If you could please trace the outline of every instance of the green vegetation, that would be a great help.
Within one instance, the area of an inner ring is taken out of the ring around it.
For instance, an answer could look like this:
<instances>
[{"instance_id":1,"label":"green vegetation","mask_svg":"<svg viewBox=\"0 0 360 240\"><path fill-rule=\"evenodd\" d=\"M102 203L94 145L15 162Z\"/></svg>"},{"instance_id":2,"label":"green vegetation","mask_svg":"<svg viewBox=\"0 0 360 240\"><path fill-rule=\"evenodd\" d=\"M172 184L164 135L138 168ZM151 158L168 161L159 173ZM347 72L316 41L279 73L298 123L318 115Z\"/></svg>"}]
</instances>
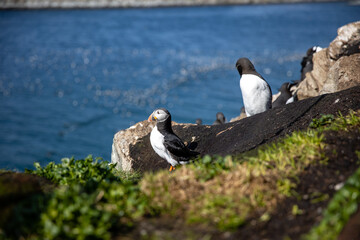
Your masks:
<instances>
[{"instance_id":1,"label":"green vegetation","mask_svg":"<svg viewBox=\"0 0 360 240\"><path fill-rule=\"evenodd\" d=\"M297 199L302 198L296 191L300 176L309 165L326 165L328 160L325 155L324 131L349 131L360 126L360 112L352 112L346 116L325 115L313 121L309 130L300 132L295 132L279 141L240 155L223 157L217 156L205 156L191 164L176 168L175 172L170 173L166 170L142 175L138 173L126 173L116 170L115 166L99 159L95 160L90 156L82 160L64 158L60 164L50 163L44 167L36 163L35 170L26 170L27 173L43 177L51 181L53 185L52 190L34 194L24 201L17 204L12 210L11 218L0 229L0 238L53 239L110 239L114 231L124 233L129 232L137 223L147 217L172 216L180 219L189 224L198 223L224 231L234 230L249 223L249 218L255 224L269 221L277 208L288 196ZM331 201L321 223L307 235L305 239L331 239L327 236L337 236L351 215L355 212L360 201L360 169L358 169ZM327 201L330 197L327 193L315 192L309 197L310 204ZM296 204L292 204L290 214L295 217L300 216L306 213Z\"/></svg>"},{"instance_id":2,"label":"green vegetation","mask_svg":"<svg viewBox=\"0 0 360 240\"><path fill-rule=\"evenodd\" d=\"M46 178L50 180L54 183L61 185L69 185L78 183L83 185L91 183L94 184L99 183L102 181L110 182L115 181L124 181L137 182L141 177L139 173L128 173L117 171L114 165L102 160L101 158L98 158L94 161L91 155L83 160L77 160L77 161L73 158L65 158L61 160L61 164L55 164L54 162L50 162L46 167L41 167L39 163L34 164L36 170L25 170L25 172L35 174Z\"/></svg>"},{"instance_id":3,"label":"green vegetation","mask_svg":"<svg viewBox=\"0 0 360 240\"><path fill-rule=\"evenodd\" d=\"M294 133L276 144L269 145L253 153L243 154L234 157L228 156L224 158L207 156L191 165L180 168L172 175L164 171L157 174L146 174L141 181L142 190L152 201L154 207L173 214L184 214L188 222L206 223L217 226L220 230L228 230L235 229L244 224L249 217L258 217L258 221L267 221L269 217L261 218L261 216L270 216L276 204L284 198L296 194L295 189L297 182L296 177L308 164L327 163L321 151L323 147L322 136L313 131Z\"/></svg>"},{"instance_id":4,"label":"green vegetation","mask_svg":"<svg viewBox=\"0 0 360 240\"><path fill-rule=\"evenodd\" d=\"M303 239L312 240L319 240L323 239L326 240L337 239L337 237L351 216L353 214L357 211L358 205L360 202L360 168L358 168L356 172L348 179L343 187L337 192L328 205L327 209L323 212L323 218L319 225L313 228L310 233L304 236Z\"/></svg>"},{"instance_id":5,"label":"green vegetation","mask_svg":"<svg viewBox=\"0 0 360 240\"><path fill-rule=\"evenodd\" d=\"M319 127L328 125L335 120L335 119L334 115L330 114L325 115L321 114L321 117L318 119L312 119L312 121L309 126L311 128L319 128Z\"/></svg>"},{"instance_id":6,"label":"green vegetation","mask_svg":"<svg viewBox=\"0 0 360 240\"><path fill-rule=\"evenodd\" d=\"M360 111L356 112L354 111L350 111L348 115L344 117L340 112L336 118L332 115L323 115L318 119L313 119L309 126L310 128L314 128L320 130L318 131L331 130L337 131L341 130L348 131L354 126L359 126L360 124Z\"/></svg>"},{"instance_id":7,"label":"green vegetation","mask_svg":"<svg viewBox=\"0 0 360 240\"><path fill-rule=\"evenodd\" d=\"M138 185L139 174L124 174L116 170L114 165L110 165L106 162L100 161L93 161L91 155L85 159L76 161L73 159L64 158L60 164L50 163L43 169L39 164L35 163L36 171L27 170L27 172L43 176L59 185L51 194L37 195L31 198L31 208L28 208L28 201L23 203L19 204L15 210L17 218L11 219L5 228L8 237L14 238L22 236L30 238L49 239L86 239L91 237L93 239L110 239L111 235L110 229L114 228L127 230L134 225L134 221L147 214L153 214L154 212L149 206L146 196L142 194ZM34 218L39 220L35 224L33 216L41 215ZM31 218L24 219L23 216L32 216Z\"/></svg>"}]
</instances>

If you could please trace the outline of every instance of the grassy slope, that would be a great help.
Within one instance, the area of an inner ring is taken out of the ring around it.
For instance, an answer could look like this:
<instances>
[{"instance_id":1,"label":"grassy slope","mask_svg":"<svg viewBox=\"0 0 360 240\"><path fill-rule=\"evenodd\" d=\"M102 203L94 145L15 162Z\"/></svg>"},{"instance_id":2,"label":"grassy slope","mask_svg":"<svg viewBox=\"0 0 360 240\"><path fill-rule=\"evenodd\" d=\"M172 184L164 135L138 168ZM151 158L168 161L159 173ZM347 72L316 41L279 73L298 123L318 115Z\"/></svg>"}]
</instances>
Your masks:
<instances>
[{"instance_id":1,"label":"grassy slope","mask_svg":"<svg viewBox=\"0 0 360 240\"><path fill-rule=\"evenodd\" d=\"M175 219L181 222L181 228L201 225L205 232L211 235L213 231L220 232L232 230L238 230L241 226L261 224L270 220L284 200L291 198L301 198L295 187L300 183L299 177L309 165L326 165L328 160L325 154L324 131L349 131L360 128L360 111L344 117L324 116L313 121L310 129L304 132L297 132L277 142L241 155L224 157L207 156L188 165L177 168L174 173L162 171L141 176L137 173L126 174L116 171L114 167L105 162L95 161L90 157L84 160L64 159L61 164L50 163L46 168L36 164L36 169L33 173L48 179L58 186L53 192L32 196L26 204L21 202L13 209L17 213L2 228L3 236L14 238L20 237L57 239L74 238L81 239L88 238L111 239L112 233L129 232L140 223L148 220ZM321 239L327 231L335 238L339 233L351 214L356 211L359 200L359 169L345 186L336 195L330 203L322 221L318 227L313 229L305 238L310 239ZM295 202L291 207L291 212L295 218L304 212ZM329 195L318 193L311 197L311 201L326 201ZM145 238L163 236L153 232L147 233L142 232ZM36 222L30 213L32 208L37 214ZM0 188L9 188L0 178ZM187 236L193 238L199 238L197 234ZM29 211L29 201L32 207ZM337 224L335 229L334 220Z\"/></svg>"}]
</instances>

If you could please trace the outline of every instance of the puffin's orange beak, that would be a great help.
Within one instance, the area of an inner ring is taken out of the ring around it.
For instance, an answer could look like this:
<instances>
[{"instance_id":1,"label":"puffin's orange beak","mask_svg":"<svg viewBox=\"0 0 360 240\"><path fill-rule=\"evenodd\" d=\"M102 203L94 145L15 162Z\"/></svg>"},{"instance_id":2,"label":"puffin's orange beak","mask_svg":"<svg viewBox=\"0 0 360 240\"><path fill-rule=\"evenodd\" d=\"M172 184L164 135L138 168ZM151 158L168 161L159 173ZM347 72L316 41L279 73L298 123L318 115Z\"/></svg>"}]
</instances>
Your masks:
<instances>
[{"instance_id":1,"label":"puffin's orange beak","mask_svg":"<svg viewBox=\"0 0 360 240\"><path fill-rule=\"evenodd\" d=\"M151 122L152 120L152 113L148 118L148 122Z\"/></svg>"}]
</instances>

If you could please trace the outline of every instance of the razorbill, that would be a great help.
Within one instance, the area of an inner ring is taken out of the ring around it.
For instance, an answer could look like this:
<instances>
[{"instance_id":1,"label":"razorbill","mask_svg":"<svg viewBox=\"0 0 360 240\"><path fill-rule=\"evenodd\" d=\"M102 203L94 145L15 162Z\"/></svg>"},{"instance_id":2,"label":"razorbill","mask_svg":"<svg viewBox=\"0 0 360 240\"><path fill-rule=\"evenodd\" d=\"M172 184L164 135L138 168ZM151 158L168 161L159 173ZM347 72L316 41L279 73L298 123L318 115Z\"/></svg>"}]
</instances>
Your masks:
<instances>
[{"instance_id":1,"label":"razorbill","mask_svg":"<svg viewBox=\"0 0 360 240\"><path fill-rule=\"evenodd\" d=\"M196 125L202 125L202 119L198 118L196 120Z\"/></svg>"},{"instance_id":2,"label":"razorbill","mask_svg":"<svg viewBox=\"0 0 360 240\"><path fill-rule=\"evenodd\" d=\"M156 109L149 117L147 121L156 121L156 125L151 132L150 137L151 146L154 150L159 156L167 161L171 166L169 170L170 171L174 170L176 165L180 164L184 164L188 163L190 158L196 156L198 153L190 150L177 135L173 132L171 124L171 116L169 112L163 108Z\"/></svg>"},{"instance_id":3,"label":"razorbill","mask_svg":"<svg viewBox=\"0 0 360 240\"><path fill-rule=\"evenodd\" d=\"M303 57L301 64L301 82L304 78L305 80L306 74L307 72L311 72L313 68L313 54L322 50L322 48L318 46L314 46L310 48L309 48L306 53L306 56Z\"/></svg>"},{"instance_id":4,"label":"razorbill","mask_svg":"<svg viewBox=\"0 0 360 240\"><path fill-rule=\"evenodd\" d=\"M279 107L279 106L287 104L295 101L296 100L296 96L293 96L290 90L292 84L288 82L284 83L283 83L279 90L280 94L278 98L272 103L272 108Z\"/></svg>"},{"instance_id":5,"label":"razorbill","mask_svg":"<svg viewBox=\"0 0 360 240\"><path fill-rule=\"evenodd\" d=\"M216 119L213 124L213 125L217 125L224 124L226 120L224 114L222 112L218 112L216 115Z\"/></svg>"},{"instance_id":6,"label":"razorbill","mask_svg":"<svg viewBox=\"0 0 360 240\"><path fill-rule=\"evenodd\" d=\"M240 58L236 63L236 67L240 75L240 88L242 93L245 110L247 117L266 111L272 107L272 94L271 89L269 85L261 75L256 71L254 66L248 58Z\"/></svg>"}]
</instances>

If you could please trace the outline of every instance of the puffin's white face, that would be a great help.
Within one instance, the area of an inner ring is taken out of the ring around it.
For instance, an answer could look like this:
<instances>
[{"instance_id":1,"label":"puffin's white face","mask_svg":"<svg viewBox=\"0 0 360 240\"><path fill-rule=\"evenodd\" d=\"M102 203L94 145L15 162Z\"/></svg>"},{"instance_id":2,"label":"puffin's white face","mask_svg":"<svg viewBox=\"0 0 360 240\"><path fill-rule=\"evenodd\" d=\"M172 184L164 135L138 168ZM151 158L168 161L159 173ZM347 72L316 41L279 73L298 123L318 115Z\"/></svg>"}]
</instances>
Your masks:
<instances>
[{"instance_id":1,"label":"puffin's white face","mask_svg":"<svg viewBox=\"0 0 360 240\"><path fill-rule=\"evenodd\" d=\"M170 115L170 113L165 109L157 109L149 116L148 121L152 121L153 120L158 122L162 122L166 120Z\"/></svg>"}]
</instances>

